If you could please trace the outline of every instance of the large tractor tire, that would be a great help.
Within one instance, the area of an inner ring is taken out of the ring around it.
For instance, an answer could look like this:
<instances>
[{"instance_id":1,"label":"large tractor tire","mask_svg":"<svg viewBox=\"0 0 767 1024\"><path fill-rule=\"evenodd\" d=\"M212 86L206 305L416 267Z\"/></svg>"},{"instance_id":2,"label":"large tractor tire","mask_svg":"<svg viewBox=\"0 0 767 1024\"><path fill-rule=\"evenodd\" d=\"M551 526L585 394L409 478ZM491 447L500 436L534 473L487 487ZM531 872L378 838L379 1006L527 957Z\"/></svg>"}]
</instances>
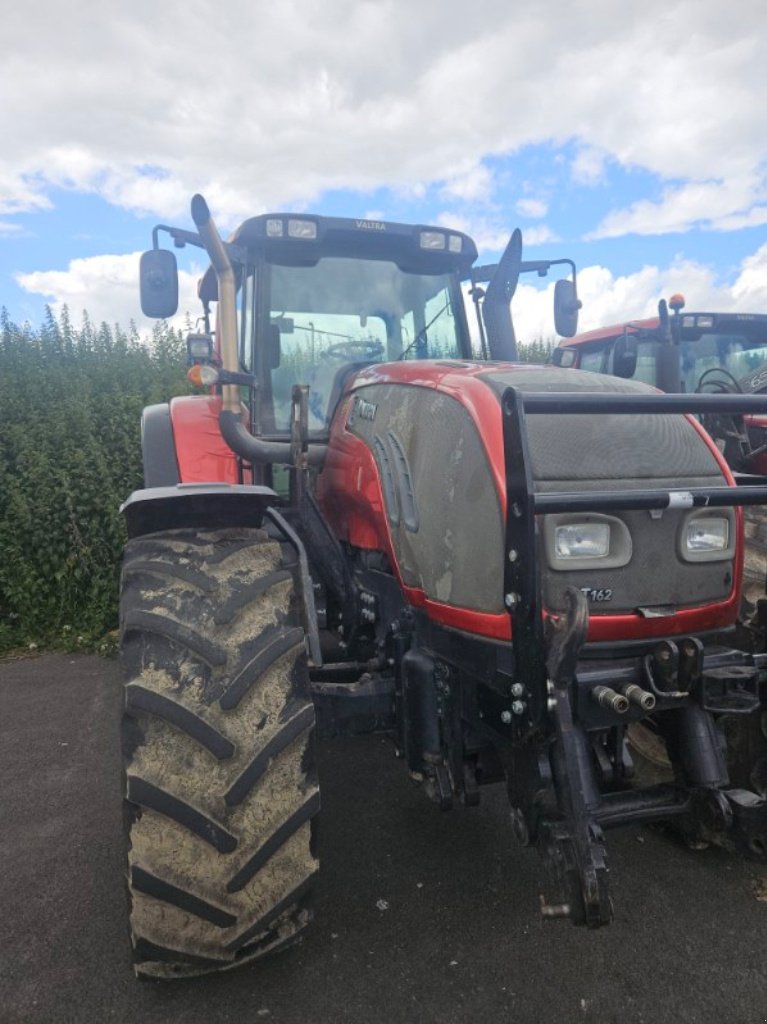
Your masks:
<instances>
[{"instance_id":1,"label":"large tractor tire","mask_svg":"<svg viewBox=\"0 0 767 1024\"><path fill-rule=\"evenodd\" d=\"M175 978L228 968L289 945L310 919L309 888L318 866L312 836L320 799L311 744L314 721L292 550L259 530L171 531L131 540L124 558L121 601L122 656L127 676L122 737L124 760L131 934L137 975Z\"/></svg>"}]
</instances>

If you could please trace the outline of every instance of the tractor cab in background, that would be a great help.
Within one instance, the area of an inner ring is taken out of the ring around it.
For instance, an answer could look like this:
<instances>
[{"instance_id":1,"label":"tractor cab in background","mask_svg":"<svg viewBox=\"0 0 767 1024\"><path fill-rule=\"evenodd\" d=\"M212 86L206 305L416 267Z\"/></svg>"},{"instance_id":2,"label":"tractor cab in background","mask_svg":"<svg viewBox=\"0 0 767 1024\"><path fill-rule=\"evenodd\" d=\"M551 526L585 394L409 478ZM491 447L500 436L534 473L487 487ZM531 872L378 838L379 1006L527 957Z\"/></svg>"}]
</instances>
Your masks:
<instances>
[{"instance_id":1,"label":"tractor cab in background","mask_svg":"<svg viewBox=\"0 0 767 1024\"><path fill-rule=\"evenodd\" d=\"M714 390L756 392L767 386L767 314L723 312L684 312L684 297L678 294L661 303L658 317L623 322L562 339L554 353L553 361L556 365L609 374L650 384L664 391L689 393ZM668 363L663 360L666 349L673 350L674 358Z\"/></svg>"}]
</instances>

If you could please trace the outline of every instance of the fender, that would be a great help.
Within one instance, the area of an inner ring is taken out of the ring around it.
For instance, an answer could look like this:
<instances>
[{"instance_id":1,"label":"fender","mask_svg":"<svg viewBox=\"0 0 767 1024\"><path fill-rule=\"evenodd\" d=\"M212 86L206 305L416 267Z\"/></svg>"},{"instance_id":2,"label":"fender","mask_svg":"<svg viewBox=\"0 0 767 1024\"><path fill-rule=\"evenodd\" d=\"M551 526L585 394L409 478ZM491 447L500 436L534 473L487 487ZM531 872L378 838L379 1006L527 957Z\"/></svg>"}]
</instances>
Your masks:
<instances>
[{"instance_id":1,"label":"fender","mask_svg":"<svg viewBox=\"0 0 767 1024\"><path fill-rule=\"evenodd\" d=\"M206 483L202 484L178 484L174 486L148 488L134 491L119 509L124 514L129 538L167 530L191 528L259 527L267 507L281 503L279 496L270 487L253 485L234 485L226 483Z\"/></svg>"},{"instance_id":2,"label":"fender","mask_svg":"<svg viewBox=\"0 0 767 1024\"><path fill-rule=\"evenodd\" d=\"M169 403L163 403L145 407L142 413L141 424L141 441L144 484L146 488L173 486L181 482L173 434Z\"/></svg>"}]
</instances>

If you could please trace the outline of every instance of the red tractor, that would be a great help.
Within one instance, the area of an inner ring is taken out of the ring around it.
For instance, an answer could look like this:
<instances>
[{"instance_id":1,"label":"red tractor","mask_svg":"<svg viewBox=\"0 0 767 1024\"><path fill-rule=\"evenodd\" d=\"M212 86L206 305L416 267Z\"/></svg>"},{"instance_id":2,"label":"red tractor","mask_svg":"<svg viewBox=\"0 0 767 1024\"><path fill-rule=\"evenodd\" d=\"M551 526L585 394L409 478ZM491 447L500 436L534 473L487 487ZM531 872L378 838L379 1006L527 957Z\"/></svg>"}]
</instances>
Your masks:
<instances>
[{"instance_id":1,"label":"red tractor","mask_svg":"<svg viewBox=\"0 0 767 1024\"><path fill-rule=\"evenodd\" d=\"M130 539L123 564L121 642L128 679L123 732L131 923L137 973L164 978L224 969L291 944L311 917L311 884L318 866L314 833L320 802L311 738L374 731L390 737L412 776L439 807L479 803L481 788L489 783L508 787L514 832L522 845L536 845L552 871L552 898L542 912L596 929L612 919L604 831L626 823L672 820L693 841L714 841L763 857L767 843L767 802L751 788L731 784L719 722L727 717L758 714L764 702L767 662L728 643L739 605L743 548L742 505L767 501L761 486L737 487L720 451L689 413L764 410L765 400L756 396L659 396L645 384L519 363L508 305L520 271L546 272L554 264L521 262L521 239L517 231L497 267L473 268L477 249L468 237L451 229L275 213L249 219L223 244L201 196L191 203L196 232L160 227L142 261L142 307L148 316L176 312L177 284L173 254L158 247L159 230L179 244L203 245L212 263L199 288L207 330L188 339L192 376L210 391L146 409L142 422L145 483L124 505ZM669 783L638 785L625 739L628 724L652 718L663 735L676 772ZM574 275L557 283L556 316L560 333L574 333L577 304ZM472 349L460 282L469 280L483 315L480 358ZM211 303L218 302L215 342L209 330Z\"/></svg>"}]
</instances>

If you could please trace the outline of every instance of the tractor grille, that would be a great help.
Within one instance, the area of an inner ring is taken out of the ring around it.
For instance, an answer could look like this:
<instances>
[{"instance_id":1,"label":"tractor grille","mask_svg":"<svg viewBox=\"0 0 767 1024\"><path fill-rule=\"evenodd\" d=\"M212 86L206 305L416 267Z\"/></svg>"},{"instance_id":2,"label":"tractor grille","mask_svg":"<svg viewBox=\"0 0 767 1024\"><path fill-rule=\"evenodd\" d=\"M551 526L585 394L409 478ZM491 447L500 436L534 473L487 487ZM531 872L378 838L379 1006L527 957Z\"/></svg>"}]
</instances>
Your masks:
<instances>
[{"instance_id":1,"label":"tractor grille","mask_svg":"<svg viewBox=\"0 0 767 1024\"><path fill-rule=\"evenodd\" d=\"M702 486L722 486L725 481L713 454L694 428L683 416L678 415L581 415L531 416L527 419L532 467L536 489L542 492L604 490L607 481L617 490L652 487L673 489ZM610 593L610 601L591 605L592 614L611 614L661 606L690 607L721 600L732 590L732 561L686 563L679 554L678 536L687 514L680 510L667 510L659 517L646 511L622 512L617 516L626 523L632 538L632 560L624 568L557 571L548 569L542 540L538 552L542 569L544 604L554 611L564 607L564 593L567 585ZM525 391L578 391L632 393L648 393L654 390L643 384L582 372L542 367L491 372L482 376L499 396L510 385Z\"/></svg>"}]
</instances>

